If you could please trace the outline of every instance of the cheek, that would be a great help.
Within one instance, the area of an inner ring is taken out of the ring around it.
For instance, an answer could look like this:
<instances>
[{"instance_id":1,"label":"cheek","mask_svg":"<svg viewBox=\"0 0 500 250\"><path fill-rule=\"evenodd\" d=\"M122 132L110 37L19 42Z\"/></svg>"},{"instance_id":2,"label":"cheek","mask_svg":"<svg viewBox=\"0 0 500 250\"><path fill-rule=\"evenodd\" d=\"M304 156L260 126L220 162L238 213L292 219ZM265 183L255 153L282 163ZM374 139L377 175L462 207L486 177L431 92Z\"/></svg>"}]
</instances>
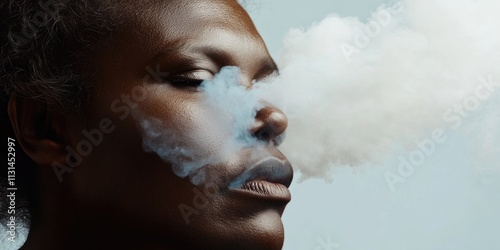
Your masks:
<instances>
[{"instance_id":1,"label":"cheek","mask_svg":"<svg viewBox=\"0 0 500 250\"><path fill-rule=\"evenodd\" d=\"M172 89L163 91L156 91L134 111L133 118L138 125L137 127L141 136L145 151L155 153L165 162L171 163L175 174L181 177L185 177L197 172L204 166L223 162L230 157L228 146L231 136L231 126L228 117L215 110L206 104L201 93L195 93Z\"/></svg>"},{"instance_id":2,"label":"cheek","mask_svg":"<svg viewBox=\"0 0 500 250\"><path fill-rule=\"evenodd\" d=\"M231 136L229 122L224 119L224 116L215 112L202 104L198 103L192 103L185 108L185 111L181 118L175 120L176 126L183 128L178 135L181 140L186 141L188 147L192 147L197 150L210 151L212 154L223 148L227 141Z\"/></svg>"}]
</instances>

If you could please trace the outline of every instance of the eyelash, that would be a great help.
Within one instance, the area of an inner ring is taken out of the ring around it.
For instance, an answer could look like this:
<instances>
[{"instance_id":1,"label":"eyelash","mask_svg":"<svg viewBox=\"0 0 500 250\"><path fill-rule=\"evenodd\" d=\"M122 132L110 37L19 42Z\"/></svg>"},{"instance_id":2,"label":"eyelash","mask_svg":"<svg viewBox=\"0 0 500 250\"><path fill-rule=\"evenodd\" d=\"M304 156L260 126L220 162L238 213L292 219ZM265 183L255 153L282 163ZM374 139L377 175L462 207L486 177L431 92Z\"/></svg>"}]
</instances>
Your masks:
<instances>
[{"instance_id":1,"label":"eyelash","mask_svg":"<svg viewBox=\"0 0 500 250\"><path fill-rule=\"evenodd\" d=\"M204 80L202 79L194 79L186 77L182 77L178 76L176 77L172 77L164 80L176 87L181 88L198 88Z\"/></svg>"}]
</instances>

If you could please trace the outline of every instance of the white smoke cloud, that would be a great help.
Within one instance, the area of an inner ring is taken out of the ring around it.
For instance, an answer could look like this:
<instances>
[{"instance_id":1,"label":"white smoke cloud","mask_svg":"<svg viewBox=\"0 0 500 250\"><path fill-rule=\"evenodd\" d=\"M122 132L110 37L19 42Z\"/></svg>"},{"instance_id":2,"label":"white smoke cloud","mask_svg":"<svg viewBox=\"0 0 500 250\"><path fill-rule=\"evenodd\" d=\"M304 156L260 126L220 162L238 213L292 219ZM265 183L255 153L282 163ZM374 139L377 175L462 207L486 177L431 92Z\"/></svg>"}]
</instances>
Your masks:
<instances>
[{"instance_id":1,"label":"white smoke cloud","mask_svg":"<svg viewBox=\"0 0 500 250\"><path fill-rule=\"evenodd\" d=\"M275 101L286 110L290 120L287 139L282 148L303 178L312 177L329 178L333 166L355 166L383 163L401 151L414 149L420 140L430 137L433 128L449 130L456 125L456 120L466 108L472 105L468 97L476 95L479 87L486 79L492 89L490 97L480 101L479 108L495 98L495 91L500 80L500 33L500 17L498 13L500 2L491 0L442 0L438 1L424 0L405 0L393 5L382 5L366 23L356 18L332 15L306 29L292 29L284 40L284 48L278 60L281 70L280 77L274 81L280 95ZM480 148L471 153L480 158L498 154L498 136L496 119L470 129L481 129L489 124L489 134L494 135L485 137ZM488 114L494 115L496 108L492 107ZM481 94L488 90L480 89Z\"/></svg>"}]
</instances>

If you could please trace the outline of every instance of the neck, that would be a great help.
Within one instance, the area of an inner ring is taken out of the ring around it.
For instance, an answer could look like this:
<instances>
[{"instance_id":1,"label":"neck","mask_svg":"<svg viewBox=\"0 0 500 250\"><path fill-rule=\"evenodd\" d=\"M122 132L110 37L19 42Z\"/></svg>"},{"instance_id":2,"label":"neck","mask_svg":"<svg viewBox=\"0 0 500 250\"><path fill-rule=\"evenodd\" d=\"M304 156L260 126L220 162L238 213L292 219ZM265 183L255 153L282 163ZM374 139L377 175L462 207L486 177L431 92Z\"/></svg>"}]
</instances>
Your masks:
<instances>
[{"instance_id":1,"label":"neck","mask_svg":"<svg viewBox=\"0 0 500 250\"><path fill-rule=\"evenodd\" d=\"M71 250L106 249L135 250L140 249L151 250L199 249L192 246L185 246L185 242L174 242L175 237L168 239L158 232L155 235L155 230L150 228L131 228L130 224L141 224L124 219L119 221L113 221L105 214L113 211L104 212L95 208L91 209L88 204L83 204L76 201L72 189L72 185L67 182L60 183L53 177L53 173L40 171L41 179L46 181L38 186L40 200L38 213L32 215L30 230L27 240L20 250ZM50 182L51 178L55 180Z\"/></svg>"},{"instance_id":2,"label":"neck","mask_svg":"<svg viewBox=\"0 0 500 250\"><path fill-rule=\"evenodd\" d=\"M36 224L32 225L28 239L21 250L81 250L96 249L94 250L107 249L134 250L141 249L150 250L181 249L179 248L171 248L165 246L165 242L158 242L149 238L138 229L136 232L126 232L115 227L111 227L104 223L98 223L96 222L90 223L77 220L66 220L60 217L49 220L43 220L45 224Z\"/></svg>"},{"instance_id":3,"label":"neck","mask_svg":"<svg viewBox=\"0 0 500 250\"><path fill-rule=\"evenodd\" d=\"M70 194L71 185L67 185L56 182L51 184L46 182L37 188L40 192L39 213L32 215L30 230L27 240L20 250L63 250L114 249L129 250L145 249L149 250L164 249L176 249L165 246L169 244L167 241L159 242L155 237L148 233L143 229L139 228L132 230L126 224L112 222L104 216L95 214L91 214L93 209L89 209L85 204L78 204Z\"/></svg>"}]
</instances>

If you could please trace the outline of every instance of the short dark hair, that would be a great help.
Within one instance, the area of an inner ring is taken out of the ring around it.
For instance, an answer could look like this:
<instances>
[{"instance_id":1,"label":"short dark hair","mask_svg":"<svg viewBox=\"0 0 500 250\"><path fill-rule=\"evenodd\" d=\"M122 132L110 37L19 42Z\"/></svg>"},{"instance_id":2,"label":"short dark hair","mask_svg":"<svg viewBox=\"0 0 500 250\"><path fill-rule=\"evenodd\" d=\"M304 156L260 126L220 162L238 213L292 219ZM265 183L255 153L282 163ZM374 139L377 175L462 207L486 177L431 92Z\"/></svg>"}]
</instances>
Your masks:
<instances>
[{"instance_id":1,"label":"short dark hair","mask_svg":"<svg viewBox=\"0 0 500 250\"><path fill-rule=\"evenodd\" d=\"M5 95L15 95L43 101L49 103L60 103L62 107L74 110L82 106L86 97L86 90L90 87L92 74L91 69L86 71L86 64L91 56L91 52L104 44L104 40L117 25L117 15L113 14L111 1L87 0L74 1L70 0L4 0L0 5L1 28L0 33L0 86Z\"/></svg>"}]
</instances>

